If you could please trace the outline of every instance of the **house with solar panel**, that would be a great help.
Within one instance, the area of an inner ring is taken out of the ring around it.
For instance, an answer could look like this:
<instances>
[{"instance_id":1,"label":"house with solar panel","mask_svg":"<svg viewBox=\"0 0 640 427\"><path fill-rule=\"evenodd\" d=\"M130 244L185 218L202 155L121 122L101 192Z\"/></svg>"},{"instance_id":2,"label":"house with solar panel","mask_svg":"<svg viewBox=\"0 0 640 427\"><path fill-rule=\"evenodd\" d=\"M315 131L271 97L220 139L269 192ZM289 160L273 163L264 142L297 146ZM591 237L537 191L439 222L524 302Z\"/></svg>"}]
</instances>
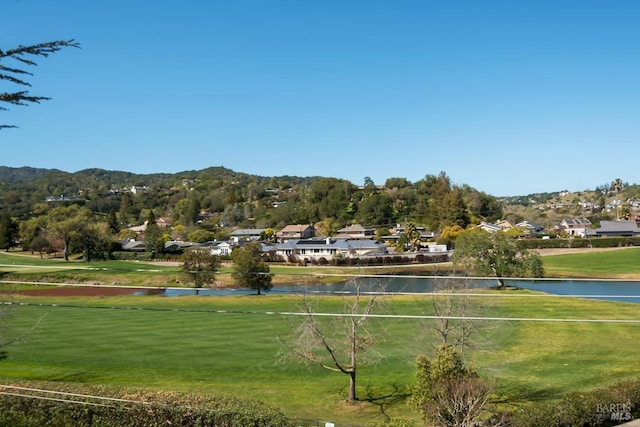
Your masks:
<instances>
[{"instance_id":1,"label":"house with solar panel","mask_svg":"<svg viewBox=\"0 0 640 427\"><path fill-rule=\"evenodd\" d=\"M585 237L591 233L586 230L589 230L592 224L588 219L584 218L574 218L570 219L564 219L559 225L555 227L555 230L570 235L570 236Z\"/></svg>"},{"instance_id":2,"label":"house with solar panel","mask_svg":"<svg viewBox=\"0 0 640 427\"><path fill-rule=\"evenodd\" d=\"M324 260L330 261L337 258L358 258L362 257L383 255L388 253L387 246L383 243L370 239L341 239L328 237L326 238L290 239L283 243L276 245L276 254L281 258L289 262L310 262Z\"/></svg>"}]
</instances>

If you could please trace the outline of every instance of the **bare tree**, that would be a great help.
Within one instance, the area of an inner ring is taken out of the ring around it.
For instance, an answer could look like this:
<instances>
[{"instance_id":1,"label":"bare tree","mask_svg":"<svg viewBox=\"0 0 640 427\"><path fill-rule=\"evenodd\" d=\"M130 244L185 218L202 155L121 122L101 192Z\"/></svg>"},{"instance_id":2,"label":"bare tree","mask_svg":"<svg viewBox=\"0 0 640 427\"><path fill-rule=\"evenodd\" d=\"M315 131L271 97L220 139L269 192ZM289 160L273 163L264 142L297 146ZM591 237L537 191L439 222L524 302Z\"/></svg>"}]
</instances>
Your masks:
<instances>
[{"instance_id":1,"label":"bare tree","mask_svg":"<svg viewBox=\"0 0 640 427\"><path fill-rule=\"evenodd\" d=\"M293 353L300 363L319 366L325 369L344 374L349 377L348 402L352 403L358 400L356 390L357 366L378 362L383 356L375 350L377 339L372 314L383 307L384 295L379 290L367 292L363 289L365 283L355 278L349 284L352 291L341 296L344 306L343 313L320 313L318 309L321 297L304 294L301 299L301 311L306 314L303 321L295 328L290 345Z\"/></svg>"},{"instance_id":2,"label":"bare tree","mask_svg":"<svg viewBox=\"0 0 640 427\"><path fill-rule=\"evenodd\" d=\"M484 306L467 294L473 285L468 279L460 278L444 278L436 279L432 297L432 304L435 317L432 327L439 339L439 344L456 348L462 355L471 342L471 337L482 326L476 321L470 320L469 317L479 316Z\"/></svg>"}]
</instances>

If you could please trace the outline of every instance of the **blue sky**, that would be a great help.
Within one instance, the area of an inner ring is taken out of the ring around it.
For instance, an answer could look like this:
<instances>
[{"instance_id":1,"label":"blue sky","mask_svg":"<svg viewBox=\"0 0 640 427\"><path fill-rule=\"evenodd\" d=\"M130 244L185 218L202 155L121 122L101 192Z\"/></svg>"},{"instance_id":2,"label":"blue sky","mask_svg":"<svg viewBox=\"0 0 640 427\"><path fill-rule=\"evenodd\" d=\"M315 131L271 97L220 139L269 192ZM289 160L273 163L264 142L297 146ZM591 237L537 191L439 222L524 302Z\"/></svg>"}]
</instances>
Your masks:
<instances>
[{"instance_id":1,"label":"blue sky","mask_svg":"<svg viewBox=\"0 0 640 427\"><path fill-rule=\"evenodd\" d=\"M413 182L445 171L454 184L466 184L495 196L522 195L537 192L592 189L618 178L634 184L640 162L640 1L458 1L454 2L353 0L168 1L5 0L1 4L0 50L52 40L75 39L83 46L38 59L29 93L53 98L49 102L0 112L0 122L20 127L0 131L0 166L56 168L71 172L94 167L140 173L177 172L221 165L236 171L265 176L337 176L361 185L367 176L380 185L389 177L404 177ZM18 87L0 83L0 91L17 91Z\"/></svg>"}]
</instances>

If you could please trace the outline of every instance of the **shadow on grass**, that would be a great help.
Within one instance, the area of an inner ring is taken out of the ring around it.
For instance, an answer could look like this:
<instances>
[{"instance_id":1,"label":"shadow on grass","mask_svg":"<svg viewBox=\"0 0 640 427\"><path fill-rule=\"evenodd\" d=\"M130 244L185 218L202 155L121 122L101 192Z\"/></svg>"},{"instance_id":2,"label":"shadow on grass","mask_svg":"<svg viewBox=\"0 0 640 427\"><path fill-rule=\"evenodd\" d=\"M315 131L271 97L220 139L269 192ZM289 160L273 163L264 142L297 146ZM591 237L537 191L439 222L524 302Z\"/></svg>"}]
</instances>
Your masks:
<instances>
[{"instance_id":1,"label":"shadow on grass","mask_svg":"<svg viewBox=\"0 0 640 427\"><path fill-rule=\"evenodd\" d=\"M94 379L98 377L94 375L87 375L87 371L75 371L77 372L72 372L54 375L52 375L44 379L46 381L55 382L80 383L89 382Z\"/></svg>"},{"instance_id":2,"label":"shadow on grass","mask_svg":"<svg viewBox=\"0 0 640 427\"><path fill-rule=\"evenodd\" d=\"M387 409L392 406L405 402L412 394L405 384L394 382L386 385L381 388L377 386L375 387L370 384L366 386L364 394L365 395L358 400L378 406L381 414L389 420L390 418L387 414Z\"/></svg>"}]
</instances>

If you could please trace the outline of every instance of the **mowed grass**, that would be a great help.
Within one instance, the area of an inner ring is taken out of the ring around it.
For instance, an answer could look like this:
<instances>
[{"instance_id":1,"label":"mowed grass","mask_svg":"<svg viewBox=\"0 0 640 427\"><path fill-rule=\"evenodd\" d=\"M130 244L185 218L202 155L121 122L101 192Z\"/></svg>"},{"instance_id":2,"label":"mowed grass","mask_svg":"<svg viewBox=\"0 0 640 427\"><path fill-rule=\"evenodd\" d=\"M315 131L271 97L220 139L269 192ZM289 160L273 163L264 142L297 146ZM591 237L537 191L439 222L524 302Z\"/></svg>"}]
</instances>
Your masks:
<instances>
[{"instance_id":1,"label":"mowed grass","mask_svg":"<svg viewBox=\"0 0 640 427\"><path fill-rule=\"evenodd\" d=\"M27 380L77 382L233 395L263 400L280 408L289 416L299 419L315 419L366 426L384 419L384 414L420 417L401 399L379 401L352 406L344 404L347 376L314 367L305 367L281 356L286 350L279 341L288 337L299 318L279 313L297 311L297 296L163 297L60 298L28 298L14 295L13 302L35 303L13 308L7 325L13 337L25 333L24 339L8 347L9 358L0 362L0 378L4 381ZM486 317L548 319L540 322L532 320L476 321L479 328L468 356L482 374L495 378L500 389L513 394L541 395L546 399L555 399L570 391L584 390L637 375L637 341L640 336L640 323L575 323L555 321L549 319L640 319L639 305L553 297L532 297L535 293L527 291L507 291L496 298L490 291L478 291L479 295L470 299ZM387 395L406 395L415 379L414 361L418 354L431 352L435 341L431 320L426 319L384 318L373 327L379 340L377 350L386 357L374 366L361 365L358 377L358 394L361 399L374 399ZM396 296L388 300L387 314L432 315L431 297ZM339 297L321 297L319 311L341 313L344 301Z\"/></svg>"},{"instance_id":2,"label":"mowed grass","mask_svg":"<svg viewBox=\"0 0 640 427\"><path fill-rule=\"evenodd\" d=\"M640 248L635 247L601 252L590 252L587 250L583 253L543 256L542 258L546 276L553 277L594 278L621 278L640 277Z\"/></svg>"},{"instance_id":3,"label":"mowed grass","mask_svg":"<svg viewBox=\"0 0 640 427\"><path fill-rule=\"evenodd\" d=\"M290 358L285 360L279 338L288 338L297 318L276 313L297 311L297 297L269 295L236 297L120 297L98 298L75 297L55 298L2 297L11 301L37 304L13 308L7 324L9 336L26 334L24 339L6 348L10 357L0 362L0 378L5 381L26 380L77 382L233 395L264 400L284 410L288 416L300 419L316 419L367 426L391 414L420 418L402 399L388 399L352 406L344 404L347 377L315 367L303 367ZM638 323L599 323L521 320L506 321L479 321L474 346L466 355L482 374L495 379L500 389L517 397L555 399L568 392L588 389L638 375L636 342L640 335ZM359 367L359 398L373 400L386 395L402 396L407 394L415 377L414 361L418 354L431 352L436 340L431 320L395 318L380 320L378 349L385 357L379 364ZM0 264L16 263L22 267L0 267L0 271L23 278L51 277L57 280L92 280L134 285L174 286L180 277L178 268L131 262L68 263L0 253ZM553 297L531 297L532 291L506 291L507 297L484 296L473 298L484 316L504 318L640 320L639 305ZM628 277L639 274L640 248L542 257L548 277ZM433 314L430 298L394 297L388 309L395 314L422 315ZM277 275L310 276L319 271L339 275L340 271L326 269L277 267ZM324 297L319 308L328 312L342 312L341 298Z\"/></svg>"}]
</instances>

